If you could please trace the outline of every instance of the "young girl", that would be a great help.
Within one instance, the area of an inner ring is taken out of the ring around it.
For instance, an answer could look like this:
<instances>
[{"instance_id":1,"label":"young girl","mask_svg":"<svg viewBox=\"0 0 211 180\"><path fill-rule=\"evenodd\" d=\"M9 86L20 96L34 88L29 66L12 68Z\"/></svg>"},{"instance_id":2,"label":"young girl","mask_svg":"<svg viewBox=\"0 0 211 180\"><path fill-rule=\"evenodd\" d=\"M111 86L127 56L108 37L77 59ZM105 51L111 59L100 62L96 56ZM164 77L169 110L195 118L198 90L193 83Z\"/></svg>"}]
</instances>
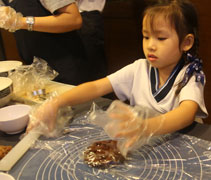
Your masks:
<instances>
[{"instance_id":1,"label":"young girl","mask_svg":"<svg viewBox=\"0 0 211 180\"><path fill-rule=\"evenodd\" d=\"M153 132L160 134L170 133L181 129L189 125L194 121L195 117L205 118L207 115L207 111L205 107L203 94L205 82L205 77L202 71L202 66L201 61L197 57L198 38L197 29L197 17L196 12L193 6L189 1L183 0L160 0L157 4L150 6L145 10L143 20L143 48L146 59L140 59L105 78L95 81L82 84L57 97L40 107L37 114L38 119L48 124L50 130L52 130L58 109L64 106L71 105L75 105L105 95L114 91L118 98L122 101L129 100L131 106L138 105L144 106L163 114L156 117L147 119L147 129L145 135L149 135ZM143 126L138 126L129 131L125 131L123 128L117 133L117 137L129 138L130 140L126 146L131 146L137 139L142 132ZM127 115L125 114L122 128L128 125ZM28 130L32 129L32 125L29 125ZM161 123L162 118L162 126L158 129ZM114 118L123 118L117 116Z\"/></svg>"}]
</instances>

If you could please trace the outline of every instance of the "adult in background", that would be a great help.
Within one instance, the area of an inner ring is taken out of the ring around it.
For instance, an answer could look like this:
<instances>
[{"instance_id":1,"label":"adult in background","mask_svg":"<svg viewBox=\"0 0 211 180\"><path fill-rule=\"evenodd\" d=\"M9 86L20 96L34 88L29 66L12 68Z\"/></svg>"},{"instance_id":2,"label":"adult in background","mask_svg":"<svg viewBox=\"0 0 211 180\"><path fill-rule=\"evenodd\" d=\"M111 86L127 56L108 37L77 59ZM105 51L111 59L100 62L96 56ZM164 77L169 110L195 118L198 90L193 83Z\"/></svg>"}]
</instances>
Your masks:
<instances>
[{"instance_id":1,"label":"adult in background","mask_svg":"<svg viewBox=\"0 0 211 180\"><path fill-rule=\"evenodd\" d=\"M104 36L104 22L102 13L105 6L106 0L76 0L77 4L83 20L83 23L81 29L79 29L79 33L82 39L84 46L86 54L86 57L88 60L90 68L93 67L92 70L93 71L92 75L93 75L92 79L95 80L99 78L105 77L107 74L107 65L105 53Z\"/></svg>"},{"instance_id":2,"label":"adult in background","mask_svg":"<svg viewBox=\"0 0 211 180\"><path fill-rule=\"evenodd\" d=\"M49 65L59 73L59 76L54 80L61 82L76 85L82 82L91 80L92 75L89 74L93 72L89 68L89 63L86 57L84 46L80 36L79 35L77 30L81 28L82 23L82 19L77 6L74 0L65 0L61 1L57 0L33 0L29 1L21 0L0 0L0 4L5 6L0 7L0 27L14 33L16 40L19 53L21 57L26 64L31 64L35 55L47 61Z\"/></svg>"}]
</instances>

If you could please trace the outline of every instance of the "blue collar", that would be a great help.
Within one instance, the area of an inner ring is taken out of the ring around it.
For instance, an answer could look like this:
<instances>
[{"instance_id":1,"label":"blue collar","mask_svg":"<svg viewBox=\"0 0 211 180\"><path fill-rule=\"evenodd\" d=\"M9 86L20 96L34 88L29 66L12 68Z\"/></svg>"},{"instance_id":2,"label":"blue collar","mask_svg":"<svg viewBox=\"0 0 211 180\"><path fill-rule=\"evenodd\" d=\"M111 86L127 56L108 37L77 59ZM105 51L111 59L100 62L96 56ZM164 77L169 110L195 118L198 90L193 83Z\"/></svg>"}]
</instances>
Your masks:
<instances>
[{"instance_id":1,"label":"blue collar","mask_svg":"<svg viewBox=\"0 0 211 180\"><path fill-rule=\"evenodd\" d=\"M157 68L151 66L150 71L150 76L151 86L152 94L156 101L159 102L163 99L165 98L165 97L168 93L172 87L178 74L183 67L184 65L184 61L182 58L177 65L175 67L167 80L164 85L160 88L159 87L159 73Z\"/></svg>"}]
</instances>

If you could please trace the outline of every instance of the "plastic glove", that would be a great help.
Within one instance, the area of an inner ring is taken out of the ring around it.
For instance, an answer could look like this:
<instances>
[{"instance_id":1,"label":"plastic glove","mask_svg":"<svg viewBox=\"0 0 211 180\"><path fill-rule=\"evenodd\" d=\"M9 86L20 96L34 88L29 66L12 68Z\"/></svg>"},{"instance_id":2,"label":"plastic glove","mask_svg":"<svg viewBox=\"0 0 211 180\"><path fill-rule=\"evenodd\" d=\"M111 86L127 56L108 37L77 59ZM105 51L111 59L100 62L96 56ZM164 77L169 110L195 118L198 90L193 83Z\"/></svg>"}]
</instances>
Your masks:
<instances>
[{"instance_id":1,"label":"plastic glove","mask_svg":"<svg viewBox=\"0 0 211 180\"><path fill-rule=\"evenodd\" d=\"M109 108L108 107L107 113L111 120L110 119L104 128L104 129L109 136L118 141L117 145L123 156L127 155L128 151L133 150L142 145L147 143L154 134L150 128L149 130L149 123L148 125L149 118L155 117L159 119L160 119L160 127L157 127L156 131L160 128L162 127L164 117L158 113L148 108L139 106L133 107L130 106L120 101L114 101Z\"/></svg>"},{"instance_id":2,"label":"plastic glove","mask_svg":"<svg viewBox=\"0 0 211 180\"><path fill-rule=\"evenodd\" d=\"M57 99L54 94L54 96L47 100L37 108L36 107L32 113L31 111L29 124L27 128L27 132L28 132L33 129L38 132L38 133L47 137L57 137L61 135L62 135L64 128L68 123L73 116L73 112L70 106L66 106L61 108L58 106Z\"/></svg>"},{"instance_id":3,"label":"plastic glove","mask_svg":"<svg viewBox=\"0 0 211 180\"><path fill-rule=\"evenodd\" d=\"M133 149L136 144L140 139L141 138L146 138L147 121L145 121L140 117L138 117L138 112L134 110L134 108L121 102L122 101L114 101L111 105L107 111L108 116L113 120L109 121L108 121L107 125L104 128L105 131L111 138L119 140L118 141L117 145L122 154L122 155L126 156L127 152L132 149Z\"/></svg>"},{"instance_id":4,"label":"plastic glove","mask_svg":"<svg viewBox=\"0 0 211 180\"><path fill-rule=\"evenodd\" d=\"M126 104L118 100L112 102L107 111L103 111L98 108L93 108L89 116L90 122L103 128L104 130L111 139L117 140L117 146L120 151L122 155L126 157L128 151L134 150L143 145L149 142L154 133L162 127L164 118L161 114L156 111L143 106L137 106L133 107ZM149 122L148 124L149 119L155 117L159 119L160 125L153 132L149 127Z\"/></svg>"},{"instance_id":5,"label":"plastic glove","mask_svg":"<svg viewBox=\"0 0 211 180\"><path fill-rule=\"evenodd\" d=\"M15 32L16 30L20 29L22 25L21 22L21 18L23 17L21 13L17 13L14 9L8 6L0 6L0 28L3 28L11 32Z\"/></svg>"},{"instance_id":6,"label":"plastic glove","mask_svg":"<svg viewBox=\"0 0 211 180\"><path fill-rule=\"evenodd\" d=\"M52 132L55 127L58 112L58 108L57 103L55 99L51 99L53 100L48 100L41 105L37 108L34 109L30 115L30 120L27 128L27 132L28 132L33 129L38 127L40 128L39 130L44 132L42 134Z\"/></svg>"}]
</instances>

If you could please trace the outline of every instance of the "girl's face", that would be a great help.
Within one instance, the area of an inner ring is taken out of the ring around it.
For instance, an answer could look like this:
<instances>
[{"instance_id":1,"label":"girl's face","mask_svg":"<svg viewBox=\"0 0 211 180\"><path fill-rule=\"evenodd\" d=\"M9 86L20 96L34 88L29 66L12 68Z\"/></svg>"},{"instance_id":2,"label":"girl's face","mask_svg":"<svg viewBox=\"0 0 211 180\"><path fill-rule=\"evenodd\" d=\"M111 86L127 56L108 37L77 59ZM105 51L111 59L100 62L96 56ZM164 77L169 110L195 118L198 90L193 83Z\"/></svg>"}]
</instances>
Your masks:
<instances>
[{"instance_id":1,"label":"girl's face","mask_svg":"<svg viewBox=\"0 0 211 180\"><path fill-rule=\"evenodd\" d=\"M182 55L182 51L179 46L179 38L175 30L171 25L169 22L169 20L165 19L162 15L158 15L160 16L155 17L153 21L154 21L152 25L153 29L152 28L149 20L151 19L146 16L144 17L143 22L143 30L142 28L143 36L143 48L146 59L149 61L152 66L158 68L158 69L160 73L162 72L166 74L171 75L170 74L175 66L176 66Z\"/></svg>"}]
</instances>

